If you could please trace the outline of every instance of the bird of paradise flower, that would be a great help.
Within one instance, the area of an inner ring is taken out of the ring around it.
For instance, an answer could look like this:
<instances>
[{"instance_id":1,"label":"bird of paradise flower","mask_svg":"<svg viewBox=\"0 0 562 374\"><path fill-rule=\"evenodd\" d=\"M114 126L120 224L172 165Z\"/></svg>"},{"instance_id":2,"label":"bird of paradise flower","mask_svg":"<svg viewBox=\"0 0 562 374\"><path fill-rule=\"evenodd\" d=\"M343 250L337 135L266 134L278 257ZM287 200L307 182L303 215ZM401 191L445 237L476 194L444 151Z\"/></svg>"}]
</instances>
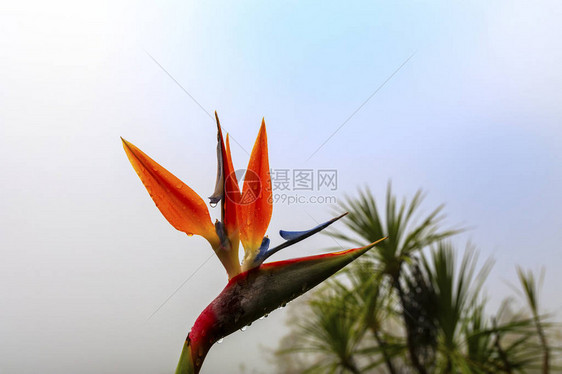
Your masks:
<instances>
[{"instance_id":1,"label":"bird of paradise flower","mask_svg":"<svg viewBox=\"0 0 562 374\"><path fill-rule=\"evenodd\" d=\"M221 293L206 307L196 320L186 339L175 374L198 374L208 351L215 342L269 313L311 289L373 247L384 238L360 248L275 262L263 263L267 258L280 250L303 240L327 227L345 215L337 217L306 231L279 231L284 243L269 249L270 239L265 235L272 215L272 193L268 157L266 128L263 119L247 168L242 190L240 190L233 166L228 133L224 141L218 116L215 111L218 133L217 157L218 163L215 191L209 198L212 208L220 202L221 219L213 224L206 205L202 198L184 183L128 141L122 139L124 148L129 160L160 211L173 227L189 235L199 235L207 240L223 265L228 276L228 283ZM239 260L239 241L243 244L244 256L241 264Z\"/></svg>"}]
</instances>

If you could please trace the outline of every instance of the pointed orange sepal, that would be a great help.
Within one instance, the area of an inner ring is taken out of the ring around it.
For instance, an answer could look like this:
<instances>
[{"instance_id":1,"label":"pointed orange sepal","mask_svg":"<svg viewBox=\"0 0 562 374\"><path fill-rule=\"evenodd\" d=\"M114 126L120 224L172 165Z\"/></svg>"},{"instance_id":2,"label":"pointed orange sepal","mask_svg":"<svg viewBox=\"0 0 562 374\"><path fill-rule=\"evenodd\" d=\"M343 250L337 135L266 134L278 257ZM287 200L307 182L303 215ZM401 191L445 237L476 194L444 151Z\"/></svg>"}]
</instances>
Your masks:
<instances>
[{"instance_id":1,"label":"pointed orange sepal","mask_svg":"<svg viewBox=\"0 0 562 374\"><path fill-rule=\"evenodd\" d=\"M267 139L266 129L264 120L263 120L251 154L245 177L241 199L239 207L240 215L240 237L245 250L245 257L244 262L248 264L258 251L271 219L272 211L272 195L271 182L269 170Z\"/></svg>"},{"instance_id":2,"label":"pointed orange sepal","mask_svg":"<svg viewBox=\"0 0 562 374\"><path fill-rule=\"evenodd\" d=\"M219 119L217 113L215 113L218 131L218 137L221 161L218 166L222 168L222 176L221 217L222 223L217 230L222 242L220 248L216 248L216 253L226 269L230 279L240 273L239 250L239 240L238 207L237 203L240 199L240 192L235 174L231 156L229 142L227 133L227 138L226 147L223 137Z\"/></svg>"},{"instance_id":3,"label":"pointed orange sepal","mask_svg":"<svg viewBox=\"0 0 562 374\"><path fill-rule=\"evenodd\" d=\"M223 165L224 189L222 219L233 249L238 253L239 241L239 229L238 206L241 196L239 187L234 168L231 154L228 133L226 137L226 146L223 138L222 131L217 113L215 112L221 146Z\"/></svg>"},{"instance_id":4,"label":"pointed orange sepal","mask_svg":"<svg viewBox=\"0 0 562 374\"><path fill-rule=\"evenodd\" d=\"M179 179L160 165L131 143L122 139L125 151L130 162L160 211L173 227L189 235L202 235L214 248L220 243L205 203L201 197Z\"/></svg>"},{"instance_id":5,"label":"pointed orange sepal","mask_svg":"<svg viewBox=\"0 0 562 374\"><path fill-rule=\"evenodd\" d=\"M238 211L239 209L239 204L241 200L241 195L231 155L229 137L227 133L226 138L225 156L226 154L225 169L225 225L231 239L233 246L236 241L236 250L238 250L240 229L239 228L239 222L240 220Z\"/></svg>"}]
</instances>

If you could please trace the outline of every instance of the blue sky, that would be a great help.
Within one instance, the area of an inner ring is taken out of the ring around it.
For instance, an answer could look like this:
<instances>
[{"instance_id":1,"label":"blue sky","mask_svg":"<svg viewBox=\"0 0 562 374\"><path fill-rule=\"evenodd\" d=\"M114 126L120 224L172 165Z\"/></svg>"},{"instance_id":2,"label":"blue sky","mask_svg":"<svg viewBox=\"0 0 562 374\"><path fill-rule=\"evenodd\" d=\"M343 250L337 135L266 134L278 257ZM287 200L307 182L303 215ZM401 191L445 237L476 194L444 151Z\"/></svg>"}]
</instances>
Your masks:
<instances>
[{"instance_id":1,"label":"blue sky","mask_svg":"<svg viewBox=\"0 0 562 374\"><path fill-rule=\"evenodd\" d=\"M492 301L511 291L507 283L514 283L516 263L535 270L546 267L546 282L542 295L546 309L560 315L561 251L562 169L562 89L562 5L555 1L465 1L286 2L274 4L258 2L64 2L3 4L0 20L0 155L4 163L1 181L0 294L4 305L0 313L0 333L11 338L0 342L0 371L73 373L171 372L183 340L198 314L225 284L225 275L214 257L152 319L146 319L211 253L202 240L177 233L158 213L127 161L118 136L129 139L204 196L210 195L214 185L216 133L206 112L218 111L223 125L242 147L233 145L234 163L244 168L262 117L267 120L271 168L337 169L338 189L330 194L340 199L367 184L380 198L390 178L398 194L410 196L420 187L427 191L426 210L446 202L447 222L472 227L457 240L460 246L470 239L479 249L483 258L492 257L497 261L487 286ZM241 367L269 372L263 347L274 347L284 331L285 312L280 311L213 348L205 365L208 374ZM276 204L269 234L275 241L277 229L305 229L331 216L331 204ZM314 253L333 244L328 237L317 237L282 254L278 258ZM407 63L309 160L310 155L411 56ZM149 56L153 56L206 110L202 110Z\"/></svg>"}]
</instances>

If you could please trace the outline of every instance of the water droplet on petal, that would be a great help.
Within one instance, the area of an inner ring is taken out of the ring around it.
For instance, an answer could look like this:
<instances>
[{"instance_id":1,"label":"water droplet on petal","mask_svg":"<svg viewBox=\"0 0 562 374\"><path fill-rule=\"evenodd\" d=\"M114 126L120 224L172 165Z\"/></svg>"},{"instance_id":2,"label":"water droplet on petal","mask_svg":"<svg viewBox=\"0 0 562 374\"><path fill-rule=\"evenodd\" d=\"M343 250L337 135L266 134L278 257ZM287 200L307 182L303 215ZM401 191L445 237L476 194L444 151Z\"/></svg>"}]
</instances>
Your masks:
<instances>
[{"instance_id":1,"label":"water droplet on petal","mask_svg":"<svg viewBox=\"0 0 562 374\"><path fill-rule=\"evenodd\" d=\"M247 326L245 326L241 328L240 331L244 332L245 330L246 332Z\"/></svg>"},{"instance_id":2,"label":"water droplet on petal","mask_svg":"<svg viewBox=\"0 0 562 374\"><path fill-rule=\"evenodd\" d=\"M217 206L217 202L211 202L210 204L211 208L215 208Z\"/></svg>"},{"instance_id":3,"label":"water droplet on petal","mask_svg":"<svg viewBox=\"0 0 562 374\"><path fill-rule=\"evenodd\" d=\"M224 338L220 338L217 342L217 344L221 344L224 340Z\"/></svg>"}]
</instances>

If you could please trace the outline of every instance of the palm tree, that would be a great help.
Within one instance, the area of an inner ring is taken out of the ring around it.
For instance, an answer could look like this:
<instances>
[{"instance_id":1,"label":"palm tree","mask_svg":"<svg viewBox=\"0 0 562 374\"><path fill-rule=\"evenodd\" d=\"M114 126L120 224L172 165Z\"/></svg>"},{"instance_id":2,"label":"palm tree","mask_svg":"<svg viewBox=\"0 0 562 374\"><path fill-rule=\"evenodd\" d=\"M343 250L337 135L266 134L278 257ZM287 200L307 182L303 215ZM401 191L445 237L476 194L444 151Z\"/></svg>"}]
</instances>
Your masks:
<instances>
[{"instance_id":1,"label":"palm tree","mask_svg":"<svg viewBox=\"0 0 562 374\"><path fill-rule=\"evenodd\" d=\"M482 286L491 268L491 262L487 262L476 274L477 264L477 258L473 249L469 248L465 251L459 267L456 266L455 252L450 244L441 242L431 253L431 257L421 256L423 270L421 271L424 282L431 291L433 306L425 310L428 319L431 319L436 330L436 346L440 359L436 365L439 372L447 373L462 372L471 372L477 364L478 355L465 354L466 332L478 328L482 325L482 315L481 294ZM474 340L468 343L468 348L474 348Z\"/></svg>"},{"instance_id":2,"label":"palm tree","mask_svg":"<svg viewBox=\"0 0 562 374\"><path fill-rule=\"evenodd\" d=\"M493 265L489 260L479 267L475 249L468 245L459 262L453 247L446 239L460 230L439 230L443 220L442 205L425 216L418 213L424 195L418 191L410 201L404 199L399 206L388 185L384 215L379 213L374 197L369 191L361 191L358 199L348 199L343 207L350 212L346 223L349 233L331 232L334 238L359 245L381 236L390 236L376 251L342 272L341 276L328 282L308 298L307 311L299 314L291 336L291 344L285 339L286 348L277 353L310 353L314 359L302 372L401 373L524 373L539 367L548 368L554 351L547 343L547 330L551 327L539 313L537 298L538 288L533 276L518 270L533 317L511 313L510 302L506 300L496 314L489 316L485 313L486 299L483 294L483 284ZM293 366L287 372L298 372L297 366Z\"/></svg>"},{"instance_id":3,"label":"palm tree","mask_svg":"<svg viewBox=\"0 0 562 374\"><path fill-rule=\"evenodd\" d=\"M301 372L306 373L325 373L348 372L356 374L363 372L357 361L359 346L365 331L359 327L359 322L356 318L355 309L342 307L348 300L348 294L341 295L332 288L324 287L309 303L309 309L304 316L299 316L298 332L293 338L297 343L280 353L306 352L315 356L314 362Z\"/></svg>"},{"instance_id":4,"label":"palm tree","mask_svg":"<svg viewBox=\"0 0 562 374\"><path fill-rule=\"evenodd\" d=\"M397 301L392 293L390 284L380 271L374 270L372 261L360 261L353 271L346 272L345 279L334 279L326 285L342 296L344 303L340 304L340 308L345 307L359 323L359 328L370 335L370 339L364 337L365 347L358 352L362 355L381 357L363 368L366 370L384 363L389 373L394 374L399 372L393 362L393 358L403 353L406 347L401 336L391 333L391 327L399 326L396 312Z\"/></svg>"},{"instance_id":5,"label":"palm tree","mask_svg":"<svg viewBox=\"0 0 562 374\"><path fill-rule=\"evenodd\" d=\"M542 374L548 374L550 367L550 348L545 334L543 320L539 313L538 296L538 292L543 279L544 279L544 271L541 272L539 282L537 282L535 277L531 271L525 272L521 267L517 267L517 271L520 282L532 315L533 322L543 351L542 370Z\"/></svg>"},{"instance_id":6,"label":"palm tree","mask_svg":"<svg viewBox=\"0 0 562 374\"><path fill-rule=\"evenodd\" d=\"M441 226L445 218L443 213L444 205L439 206L425 216L420 213L420 207L425 197L423 190L418 190L411 200L402 199L401 203L397 205L397 198L393 193L390 181L387 186L385 208L383 212L379 211L374 197L369 189L359 190L359 198L348 198L341 206L342 212L349 212L344 222L351 234L335 231L329 234L335 238L357 245L362 245L375 237L388 237L388 239L377 245L377 250L371 253L382 267L382 272L395 280L399 279L402 264L423 248L463 231L458 229L441 230Z\"/></svg>"},{"instance_id":7,"label":"palm tree","mask_svg":"<svg viewBox=\"0 0 562 374\"><path fill-rule=\"evenodd\" d=\"M379 212L374 196L369 190L360 191L358 199L348 198L342 206L343 210L349 212L345 224L352 234L337 232L330 233L334 238L355 244L368 242L372 237L389 237L378 245L377 250L373 252L374 260L379 266L382 274L390 279L390 284L399 296L401 306L407 305L407 296L402 287L401 278L403 264L411 260L413 256L424 248L449 237L461 231L457 229L441 230L440 226L443 222L445 216L442 212L444 205L440 205L428 214L424 216L418 212L425 196L422 191L418 190L410 201L403 199L399 205L397 199L392 192L391 182L387 187L384 215ZM414 337L411 330L406 329L407 345L412 364L420 374L426 374L427 370L421 360ZM412 320L411 316L403 307L402 312L405 326L418 322ZM390 373L394 372L387 363Z\"/></svg>"}]
</instances>

